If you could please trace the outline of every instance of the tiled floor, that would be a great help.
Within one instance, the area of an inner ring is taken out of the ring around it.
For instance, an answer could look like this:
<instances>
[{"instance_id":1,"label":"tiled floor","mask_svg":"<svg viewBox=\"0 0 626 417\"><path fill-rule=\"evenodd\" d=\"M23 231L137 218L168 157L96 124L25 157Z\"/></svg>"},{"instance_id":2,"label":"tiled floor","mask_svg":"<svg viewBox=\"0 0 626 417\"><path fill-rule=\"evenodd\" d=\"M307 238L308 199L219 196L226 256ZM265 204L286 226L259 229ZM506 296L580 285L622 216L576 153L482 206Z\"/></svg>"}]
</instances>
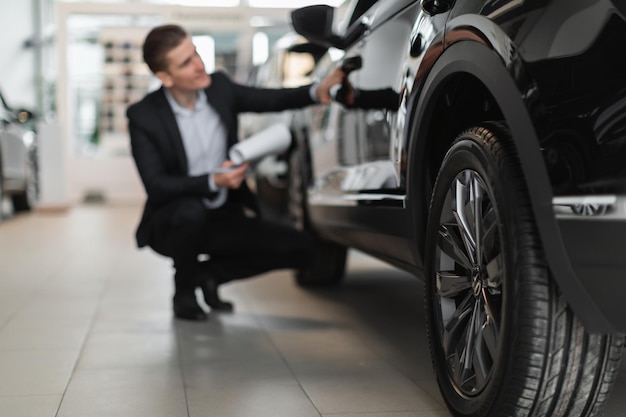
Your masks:
<instances>
[{"instance_id":1,"label":"tiled floor","mask_svg":"<svg viewBox=\"0 0 626 417\"><path fill-rule=\"evenodd\" d=\"M81 206L63 214L37 213L9 218L0 222L0 417L364 417L448 417L436 388L430 365L423 321L421 284L416 279L365 256L352 252L345 284L334 290L305 291L294 285L288 272L280 271L225 286L222 294L236 302L236 313L215 315L206 323L179 322L171 319L171 272L169 262L147 250L137 251L131 238L140 210L136 207ZM605 417L624 416L626 388L623 370Z\"/></svg>"}]
</instances>

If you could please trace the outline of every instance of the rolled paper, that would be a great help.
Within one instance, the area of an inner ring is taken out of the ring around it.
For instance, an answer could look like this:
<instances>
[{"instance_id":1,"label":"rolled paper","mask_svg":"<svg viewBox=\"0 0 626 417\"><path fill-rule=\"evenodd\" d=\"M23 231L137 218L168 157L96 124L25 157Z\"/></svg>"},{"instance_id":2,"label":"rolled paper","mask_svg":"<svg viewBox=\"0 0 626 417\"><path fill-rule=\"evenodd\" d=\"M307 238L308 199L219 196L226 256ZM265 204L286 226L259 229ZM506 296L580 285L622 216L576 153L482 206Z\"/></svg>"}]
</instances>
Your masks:
<instances>
[{"instance_id":1,"label":"rolled paper","mask_svg":"<svg viewBox=\"0 0 626 417\"><path fill-rule=\"evenodd\" d=\"M253 162L270 155L280 154L289 148L291 141L291 134L288 128L283 124L274 124L256 133L232 146L229 151L229 158L234 164L239 165L245 162Z\"/></svg>"}]
</instances>

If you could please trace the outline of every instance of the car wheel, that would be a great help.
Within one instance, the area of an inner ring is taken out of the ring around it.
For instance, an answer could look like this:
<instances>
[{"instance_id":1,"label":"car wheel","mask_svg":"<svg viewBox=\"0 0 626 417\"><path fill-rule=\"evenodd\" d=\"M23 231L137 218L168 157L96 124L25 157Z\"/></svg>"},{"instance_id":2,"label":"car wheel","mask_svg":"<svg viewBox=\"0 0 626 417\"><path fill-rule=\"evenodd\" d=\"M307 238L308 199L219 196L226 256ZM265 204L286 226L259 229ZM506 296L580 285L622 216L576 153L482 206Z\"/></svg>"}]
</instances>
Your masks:
<instances>
[{"instance_id":1,"label":"car wheel","mask_svg":"<svg viewBox=\"0 0 626 417\"><path fill-rule=\"evenodd\" d=\"M302 287L318 287L335 285L341 282L344 276L347 254L347 247L323 239L317 236L312 229L308 215L307 208L306 191L308 187L309 170L305 154L301 149L297 148L291 152L289 165L288 204L290 220L294 227L313 236L315 243L313 258L309 266L295 271L295 280Z\"/></svg>"},{"instance_id":2,"label":"car wheel","mask_svg":"<svg viewBox=\"0 0 626 417\"><path fill-rule=\"evenodd\" d=\"M23 192L13 195L12 198L13 208L15 212L26 212L31 210L35 203L37 196L37 185L35 169L32 163L29 163L27 167L27 173L25 187Z\"/></svg>"},{"instance_id":3,"label":"car wheel","mask_svg":"<svg viewBox=\"0 0 626 417\"><path fill-rule=\"evenodd\" d=\"M287 210L287 194L284 189L277 188L268 181L268 179L262 176L255 176L255 189L261 212L264 219L276 222L285 222L288 217Z\"/></svg>"},{"instance_id":4,"label":"car wheel","mask_svg":"<svg viewBox=\"0 0 626 417\"><path fill-rule=\"evenodd\" d=\"M427 231L426 268L426 301L427 323L433 364L442 396L454 416L491 417L513 416L522 417L556 416L579 417L595 416L607 400L618 371L624 339L622 335L593 335L588 333L567 305L551 277L545 261L522 173L510 144L510 135L504 126L494 123L471 129L460 135L446 154L437 178L431 202Z\"/></svg>"},{"instance_id":5,"label":"car wheel","mask_svg":"<svg viewBox=\"0 0 626 417\"><path fill-rule=\"evenodd\" d=\"M3 205L4 199L4 189L2 169L1 156L2 156L0 153L0 221L4 216L4 212L3 208L4 204Z\"/></svg>"}]
</instances>

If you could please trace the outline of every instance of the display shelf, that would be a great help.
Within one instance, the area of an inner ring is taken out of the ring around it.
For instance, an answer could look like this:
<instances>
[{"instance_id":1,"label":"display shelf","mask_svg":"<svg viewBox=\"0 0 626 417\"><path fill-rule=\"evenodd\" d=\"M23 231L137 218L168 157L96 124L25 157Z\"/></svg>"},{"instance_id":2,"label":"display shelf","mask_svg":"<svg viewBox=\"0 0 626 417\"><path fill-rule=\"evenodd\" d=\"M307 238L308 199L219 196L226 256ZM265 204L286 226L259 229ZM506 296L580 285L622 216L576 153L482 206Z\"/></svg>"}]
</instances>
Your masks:
<instances>
[{"instance_id":1,"label":"display shelf","mask_svg":"<svg viewBox=\"0 0 626 417\"><path fill-rule=\"evenodd\" d=\"M144 37L128 33L124 36L117 33L115 34L104 34L100 37L99 41L104 49L103 78L102 100L100 104L99 121L100 141L105 142L108 136L117 136L127 133L126 109L131 104L141 99L148 91L152 76L143 61L142 56L141 43Z\"/></svg>"}]
</instances>

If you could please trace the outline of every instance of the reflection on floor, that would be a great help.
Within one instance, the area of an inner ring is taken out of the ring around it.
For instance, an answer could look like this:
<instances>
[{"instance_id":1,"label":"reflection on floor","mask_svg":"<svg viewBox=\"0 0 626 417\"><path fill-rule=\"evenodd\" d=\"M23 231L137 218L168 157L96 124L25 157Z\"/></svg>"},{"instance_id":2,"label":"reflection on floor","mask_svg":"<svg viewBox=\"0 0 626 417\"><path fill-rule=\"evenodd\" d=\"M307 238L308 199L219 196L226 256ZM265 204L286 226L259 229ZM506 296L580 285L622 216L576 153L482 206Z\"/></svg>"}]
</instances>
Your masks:
<instances>
[{"instance_id":1,"label":"reflection on floor","mask_svg":"<svg viewBox=\"0 0 626 417\"><path fill-rule=\"evenodd\" d=\"M207 323L188 323L171 319L171 267L167 260L133 246L133 231L139 215L138 207L81 206L61 215L40 213L10 217L0 223L0 416L23 417L266 417L450 417L438 393L430 365L423 321L422 288L419 280L358 253L351 253L348 276L342 286L333 290L303 290L294 284L288 271L279 271L225 286L222 294L236 303L235 314L213 314ZM622 374L606 416L621 416L626 402L619 394L626 392Z\"/></svg>"}]
</instances>

